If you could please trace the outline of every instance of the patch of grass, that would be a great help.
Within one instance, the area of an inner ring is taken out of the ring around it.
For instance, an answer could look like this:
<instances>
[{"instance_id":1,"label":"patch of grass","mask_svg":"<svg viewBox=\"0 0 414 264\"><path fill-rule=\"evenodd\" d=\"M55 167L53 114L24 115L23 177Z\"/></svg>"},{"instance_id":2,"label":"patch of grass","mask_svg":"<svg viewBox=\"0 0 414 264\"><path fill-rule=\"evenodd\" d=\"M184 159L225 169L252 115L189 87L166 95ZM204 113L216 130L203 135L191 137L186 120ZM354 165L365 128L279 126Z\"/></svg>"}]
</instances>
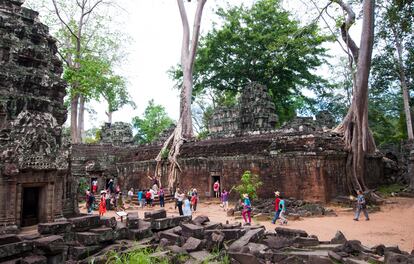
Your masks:
<instances>
[{"instance_id":1,"label":"patch of grass","mask_svg":"<svg viewBox=\"0 0 414 264\"><path fill-rule=\"evenodd\" d=\"M168 260L156 257L151 256L154 252L153 250L147 249L141 249L126 253L121 253L111 252L108 254L108 258L106 262L108 264L151 264L155 263L160 264L168 264Z\"/></svg>"},{"instance_id":2,"label":"patch of grass","mask_svg":"<svg viewBox=\"0 0 414 264\"><path fill-rule=\"evenodd\" d=\"M385 196L391 196L393 192L394 193L395 193L399 192L404 189L404 186L399 184L391 184L393 185L388 185L380 186L377 190L379 193Z\"/></svg>"}]
</instances>

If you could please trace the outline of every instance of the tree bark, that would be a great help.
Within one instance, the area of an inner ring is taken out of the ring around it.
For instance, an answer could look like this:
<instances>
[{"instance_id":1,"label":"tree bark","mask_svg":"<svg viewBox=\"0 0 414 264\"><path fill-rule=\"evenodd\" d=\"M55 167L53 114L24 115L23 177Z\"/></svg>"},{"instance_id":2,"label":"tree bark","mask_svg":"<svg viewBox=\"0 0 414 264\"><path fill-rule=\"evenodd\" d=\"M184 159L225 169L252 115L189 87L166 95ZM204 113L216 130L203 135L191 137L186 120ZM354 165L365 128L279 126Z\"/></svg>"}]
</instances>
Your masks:
<instances>
[{"instance_id":1,"label":"tree bark","mask_svg":"<svg viewBox=\"0 0 414 264\"><path fill-rule=\"evenodd\" d=\"M71 100L71 110L70 108L71 114L71 139L72 143L79 143L78 138L77 122L78 112L78 104L79 96L75 94Z\"/></svg>"},{"instance_id":2,"label":"tree bark","mask_svg":"<svg viewBox=\"0 0 414 264\"><path fill-rule=\"evenodd\" d=\"M78 122L78 127L77 125L78 133L78 139L80 143L82 143L85 137L84 125L85 109L85 99L83 95L80 95L79 98L79 103Z\"/></svg>"},{"instance_id":3,"label":"tree bark","mask_svg":"<svg viewBox=\"0 0 414 264\"><path fill-rule=\"evenodd\" d=\"M352 102L349 110L343 121L335 130L344 134L345 146L349 151L349 155L352 155L352 163L347 161L347 166L353 166L350 170L351 173L347 173L349 188L351 190L368 190L364 180L365 172L365 154L374 152L376 149L374 140L368 126L368 82L371 65L371 60L373 44L374 28L374 0L364 0L363 7L363 17L361 37L360 48L357 48L355 44L350 37L348 33L351 24L341 26L342 36L345 37L345 41L351 52L357 67ZM350 7L345 5L342 1L336 1L348 14L350 17L355 16L351 11ZM353 22L349 18L344 23Z\"/></svg>"},{"instance_id":4,"label":"tree bark","mask_svg":"<svg viewBox=\"0 0 414 264\"><path fill-rule=\"evenodd\" d=\"M111 124L112 124L112 117L113 111L112 113L109 109L106 113L106 114L108 118L108 123Z\"/></svg>"},{"instance_id":5,"label":"tree bark","mask_svg":"<svg viewBox=\"0 0 414 264\"><path fill-rule=\"evenodd\" d=\"M397 56L398 74L399 74L402 91L403 97L404 110L406 122L408 139L411 141L414 139L412 123L411 115L410 102L410 97L408 89L407 82L405 74L405 69L403 61L402 52L402 45L399 37L398 34L394 28L392 30L394 36L395 46L396 44Z\"/></svg>"}]
</instances>

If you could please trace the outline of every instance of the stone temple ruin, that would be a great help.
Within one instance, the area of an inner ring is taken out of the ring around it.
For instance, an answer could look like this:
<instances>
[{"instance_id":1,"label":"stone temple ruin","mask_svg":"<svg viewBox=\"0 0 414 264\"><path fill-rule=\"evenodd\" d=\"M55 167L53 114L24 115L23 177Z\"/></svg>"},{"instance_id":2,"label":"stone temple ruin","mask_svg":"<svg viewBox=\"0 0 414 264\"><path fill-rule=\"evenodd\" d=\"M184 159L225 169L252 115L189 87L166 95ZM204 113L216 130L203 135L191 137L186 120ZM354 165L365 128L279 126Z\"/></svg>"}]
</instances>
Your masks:
<instances>
[{"instance_id":1,"label":"stone temple ruin","mask_svg":"<svg viewBox=\"0 0 414 264\"><path fill-rule=\"evenodd\" d=\"M38 13L29 9L21 7L22 1L4 1L0 2L0 154L0 229L17 229L18 227L31 225L41 222L53 221L73 213L75 205L72 193L76 190L69 179L68 166L68 148L64 146L62 138L62 125L66 119L66 110L63 105L63 98L65 94L65 85L60 76L62 72L62 64L55 54L57 50L54 39L48 34L48 28L37 20Z\"/></svg>"}]
</instances>

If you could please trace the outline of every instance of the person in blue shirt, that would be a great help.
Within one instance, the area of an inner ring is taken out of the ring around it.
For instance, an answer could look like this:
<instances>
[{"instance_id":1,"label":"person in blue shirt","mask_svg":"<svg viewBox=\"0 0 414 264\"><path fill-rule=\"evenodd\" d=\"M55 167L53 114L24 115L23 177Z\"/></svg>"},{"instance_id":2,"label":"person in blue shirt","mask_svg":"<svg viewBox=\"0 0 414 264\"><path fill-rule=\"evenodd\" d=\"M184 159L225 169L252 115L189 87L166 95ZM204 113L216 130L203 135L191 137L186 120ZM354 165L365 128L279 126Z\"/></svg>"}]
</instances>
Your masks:
<instances>
[{"instance_id":1,"label":"person in blue shirt","mask_svg":"<svg viewBox=\"0 0 414 264\"><path fill-rule=\"evenodd\" d=\"M242 201L243 208L242 215L245 222L245 225L251 225L251 203L249 197L247 193L243 194L243 203ZM247 219L246 217L247 214Z\"/></svg>"},{"instance_id":2,"label":"person in blue shirt","mask_svg":"<svg viewBox=\"0 0 414 264\"><path fill-rule=\"evenodd\" d=\"M364 196L361 190L358 190L357 193L358 194L357 199L356 211L354 219L353 220L358 222L360 214L361 210L362 210L365 216L367 222L368 221L370 220L368 214L366 207L366 201Z\"/></svg>"},{"instance_id":3,"label":"person in blue shirt","mask_svg":"<svg viewBox=\"0 0 414 264\"><path fill-rule=\"evenodd\" d=\"M139 190L137 194L138 198L139 205L142 209L144 206L143 198L143 194L142 190Z\"/></svg>"},{"instance_id":4,"label":"person in blue shirt","mask_svg":"<svg viewBox=\"0 0 414 264\"><path fill-rule=\"evenodd\" d=\"M279 208L280 213L279 215L280 223L281 225L285 225L289 222L288 221L284 216L286 213L286 209L285 200L281 198L280 197Z\"/></svg>"}]
</instances>

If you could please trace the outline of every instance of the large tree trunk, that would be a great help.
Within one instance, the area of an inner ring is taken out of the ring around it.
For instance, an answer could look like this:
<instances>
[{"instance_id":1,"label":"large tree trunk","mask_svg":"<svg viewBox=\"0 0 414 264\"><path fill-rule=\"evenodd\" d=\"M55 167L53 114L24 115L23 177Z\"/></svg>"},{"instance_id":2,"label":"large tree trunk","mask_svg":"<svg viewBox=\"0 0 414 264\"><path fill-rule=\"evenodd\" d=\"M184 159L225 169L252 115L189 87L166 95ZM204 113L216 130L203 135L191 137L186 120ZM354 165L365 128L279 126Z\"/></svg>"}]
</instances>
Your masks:
<instances>
[{"instance_id":1,"label":"large tree trunk","mask_svg":"<svg viewBox=\"0 0 414 264\"><path fill-rule=\"evenodd\" d=\"M412 141L414 139L412 123L410 105L410 97L407 85L407 82L405 74L405 69L403 61L402 52L402 46L399 36L398 38L398 34L395 29L392 29L397 50L398 72L400 79L403 97L404 110L406 122L407 129L408 139Z\"/></svg>"},{"instance_id":2,"label":"large tree trunk","mask_svg":"<svg viewBox=\"0 0 414 264\"><path fill-rule=\"evenodd\" d=\"M348 34L349 28L354 21L348 20L351 12L355 17L349 6L341 1L337 1L348 14L348 19L341 27L342 35L352 53L353 58L357 65L357 69L354 87L352 103L347 115L342 122L336 129L336 131L343 133L346 146L351 156L347 165L352 167L347 169L352 173L347 173L349 189L353 191L358 190L367 190L364 179L365 173L365 154L374 152L376 148L373 138L368 126L368 82L371 63L374 29L374 0L364 0L363 7L363 19L360 48L357 47Z\"/></svg>"},{"instance_id":3,"label":"large tree trunk","mask_svg":"<svg viewBox=\"0 0 414 264\"><path fill-rule=\"evenodd\" d=\"M71 139L72 143L79 143L78 138L77 122L78 112L78 103L79 97L80 96L76 95L71 99L71 110L70 108L71 114Z\"/></svg>"},{"instance_id":4,"label":"large tree trunk","mask_svg":"<svg viewBox=\"0 0 414 264\"><path fill-rule=\"evenodd\" d=\"M78 133L78 139L80 143L82 143L85 137L84 125L85 109L85 99L83 95L80 95L79 98L79 103L78 122L78 127L77 125Z\"/></svg>"},{"instance_id":5,"label":"large tree trunk","mask_svg":"<svg viewBox=\"0 0 414 264\"><path fill-rule=\"evenodd\" d=\"M111 124L112 124L112 117L113 111L112 113L109 109L107 113L106 111L106 114L108 118L108 123Z\"/></svg>"},{"instance_id":6,"label":"large tree trunk","mask_svg":"<svg viewBox=\"0 0 414 264\"><path fill-rule=\"evenodd\" d=\"M183 27L183 36L181 52L181 66L183 73L183 84L180 96L180 117L176 127L172 134L163 145L156 159L157 163L155 174L154 176L161 185L161 174L163 158L165 152L168 151L168 155L167 159L169 163L168 176L168 186L170 190L174 190L177 184L179 171L181 171L177 158L180 153L181 146L184 144L185 139L190 139L193 135L191 105L193 82L193 76L192 76L197 47L198 43L201 20L203 10L206 0L198 0L197 7L195 15L191 43L190 40L190 32L187 15L185 9L183 0L177 0Z\"/></svg>"}]
</instances>

